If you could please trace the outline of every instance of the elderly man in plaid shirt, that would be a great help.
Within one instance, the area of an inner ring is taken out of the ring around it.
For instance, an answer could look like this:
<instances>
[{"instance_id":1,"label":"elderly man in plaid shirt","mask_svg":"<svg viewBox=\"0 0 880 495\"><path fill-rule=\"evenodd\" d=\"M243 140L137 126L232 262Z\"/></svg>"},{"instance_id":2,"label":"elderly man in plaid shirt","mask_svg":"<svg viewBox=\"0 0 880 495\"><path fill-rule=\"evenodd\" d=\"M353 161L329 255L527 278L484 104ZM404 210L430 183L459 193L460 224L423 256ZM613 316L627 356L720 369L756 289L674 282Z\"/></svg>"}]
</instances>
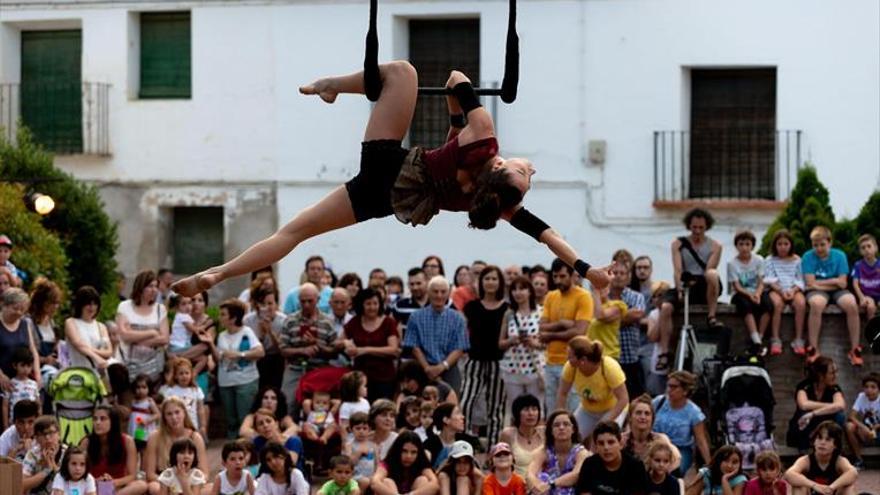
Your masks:
<instances>
[{"instance_id":1,"label":"elderly man in plaid shirt","mask_svg":"<svg viewBox=\"0 0 880 495\"><path fill-rule=\"evenodd\" d=\"M619 358L619 362L626 376L626 386L630 398L639 397L645 390L643 371L639 361L640 331L639 322L645 315L646 302L643 295L639 292L633 290L628 287L631 279L631 266L625 262L618 262L612 268L612 274L609 292L609 300L622 300L627 306L627 310L620 327L619 338L621 352Z\"/></svg>"},{"instance_id":2,"label":"elderly man in plaid shirt","mask_svg":"<svg viewBox=\"0 0 880 495\"><path fill-rule=\"evenodd\" d=\"M431 380L441 379L452 387L458 395L460 393L461 377L457 364L462 355L469 350L469 342L464 317L457 311L447 306L450 289L449 282L441 276L436 276L428 283L428 293L429 305L412 313L408 322L403 342L403 347L412 349L413 356Z\"/></svg>"}]
</instances>

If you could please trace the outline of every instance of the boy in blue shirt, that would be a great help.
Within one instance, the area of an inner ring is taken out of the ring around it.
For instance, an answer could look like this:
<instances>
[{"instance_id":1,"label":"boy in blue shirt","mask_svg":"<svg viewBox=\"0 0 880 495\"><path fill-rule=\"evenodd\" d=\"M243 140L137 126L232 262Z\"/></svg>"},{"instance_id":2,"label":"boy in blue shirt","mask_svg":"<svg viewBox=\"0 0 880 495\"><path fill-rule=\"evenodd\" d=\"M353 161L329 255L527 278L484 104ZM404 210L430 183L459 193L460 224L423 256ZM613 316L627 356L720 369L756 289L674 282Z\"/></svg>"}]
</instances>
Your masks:
<instances>
[{"instance_id":1,"label":"boy in blue shirt","mask_svg":"<svg viewBox=\"0 0 880 495\"><path fill-rule=\"evenodd\" d=\"M809 307L808 330L808 345L806 350L807 362L812 364L820 355L818 346L823 312L829 302L837 305L846 316L851 348L847 355L852 366L859 366L863 365L862 349L859 344L860 332L860 324L857 301L851 292L846 289L849 266L845 255L841 250L831 247L832 239L830 230L823 226L817 226L811 232L810 237L813 248L805 253L802 260L802 269L807 290L806 296Z\"/></svg>"}]
</instances>

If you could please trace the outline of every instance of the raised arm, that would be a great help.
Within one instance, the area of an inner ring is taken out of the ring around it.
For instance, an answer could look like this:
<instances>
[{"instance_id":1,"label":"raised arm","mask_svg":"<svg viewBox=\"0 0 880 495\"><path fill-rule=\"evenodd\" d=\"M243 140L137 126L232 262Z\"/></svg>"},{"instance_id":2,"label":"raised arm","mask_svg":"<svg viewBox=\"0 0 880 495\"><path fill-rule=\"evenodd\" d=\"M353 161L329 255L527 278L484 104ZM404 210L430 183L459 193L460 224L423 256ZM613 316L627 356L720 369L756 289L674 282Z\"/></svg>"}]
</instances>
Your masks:
<instances>
[{"instance_id":1,"label":"raised arm","mask_svg":"<svg viewBox=\"0 0 880 495\"><path fill-rule=\"evenodd\" d=\"M451 116L456 109L459 115L463 115L465 122L457 122L463 125L458 133L459 145L465 145L483 139L495 136L494 124L490 115L481 105L470 80L465 74L453 69L447 82L447 87L452 88L452 94L446 97ZM455 102L450 105L450 101Z\"/></svg>"}]
</instances>

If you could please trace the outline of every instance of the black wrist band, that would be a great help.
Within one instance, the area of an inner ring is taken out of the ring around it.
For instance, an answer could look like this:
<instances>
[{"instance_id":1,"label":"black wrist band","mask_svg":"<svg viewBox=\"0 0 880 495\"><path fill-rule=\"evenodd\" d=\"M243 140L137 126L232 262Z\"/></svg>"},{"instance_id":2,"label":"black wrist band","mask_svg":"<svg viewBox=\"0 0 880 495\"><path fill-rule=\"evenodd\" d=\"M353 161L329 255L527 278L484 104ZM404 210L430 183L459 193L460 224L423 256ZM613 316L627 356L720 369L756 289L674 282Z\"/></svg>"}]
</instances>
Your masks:
<instances>
[{"instance_id":1,"label":"black wrist band","mask_svg":"<svg viewBox=\"0 0 880 495\"><path fill-rule=\"evenodd\" d=\"M463 114L453 114L449 116L450 126L456 128L463 128L466 126L465 117Z\"/></svg>"},{"instance_id":2,"label":"black wrist band","mask_svg":"<svg viewBox=\"0 0 880 495\"><path fill-rule=\"evenodd\" d=\"M575 271L583 277L586 278L587 273L591 267L591 265L581 259L575 260L574 267Z\"/></svg>"},{"instance_id":3,"label":"black wrist band","mask_svg":"<svg viewBox=\"0 0 880 495\"><path fill-rule=\"evenodd\" d=\"M455 85L452 90L452 94L458 101L460 106L466 115L471 111L482 106L471 83L469 82L462 82Z\"/></svg>"}]
</instances>

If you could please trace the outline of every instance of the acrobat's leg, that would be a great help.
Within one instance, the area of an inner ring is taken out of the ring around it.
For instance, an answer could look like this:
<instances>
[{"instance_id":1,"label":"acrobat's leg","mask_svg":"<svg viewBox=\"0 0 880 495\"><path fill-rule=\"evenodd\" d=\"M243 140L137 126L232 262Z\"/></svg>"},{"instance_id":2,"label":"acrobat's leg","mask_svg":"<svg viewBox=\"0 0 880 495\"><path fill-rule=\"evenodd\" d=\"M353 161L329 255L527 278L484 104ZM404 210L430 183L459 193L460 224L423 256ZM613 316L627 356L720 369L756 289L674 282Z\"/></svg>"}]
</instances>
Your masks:
<instances>
[{"instance_id":1,"label":"acrobat's leg","mask_svg":"<svg viewBox=\"0 0 880 495\"><path fill-rule=\"evenodd\" d=\"M255 244L238 256L222 265L188 277L179 281L172 286L173 290L182 295L192 295L210 288L226 279L249 273L261 267L277 262L295 248L302 241L329 231L355 224L355 218L346 188L340 185L317 203L302 210L288 223L271 236Z\"/></svg>"},{"instance_id":2,"label":"acrobat's leg","mask_svg":"<svg viewBox=\"0 0 880 495\"><path fill-rule=\"evenodd\" d=\"M382 83L382 92L371 113L364 136L364 141L384 139L402 140L406 134L414 113L418 89L418 77L415 69L408 61L394 61L379 66ZM360 71L348 75L323 78L300 88L301 93L309 95L317 95L327 102L332 104L340 93L364 94L364 73Z\"/></svg>"}]
</instances>

